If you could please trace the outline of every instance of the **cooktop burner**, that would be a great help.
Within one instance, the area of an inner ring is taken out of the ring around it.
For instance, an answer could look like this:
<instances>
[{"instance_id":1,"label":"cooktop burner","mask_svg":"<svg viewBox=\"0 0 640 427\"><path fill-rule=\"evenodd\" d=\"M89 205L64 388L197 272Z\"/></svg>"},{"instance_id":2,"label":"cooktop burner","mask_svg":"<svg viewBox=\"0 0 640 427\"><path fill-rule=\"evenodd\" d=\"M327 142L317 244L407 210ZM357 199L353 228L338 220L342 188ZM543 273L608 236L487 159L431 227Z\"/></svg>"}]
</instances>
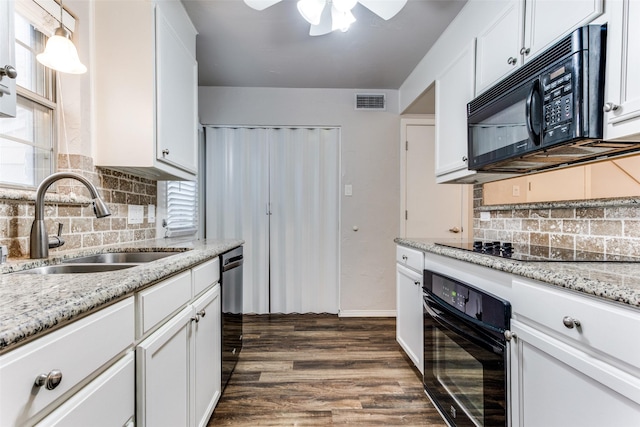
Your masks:
<instances>
[{"instance_id":1,"label":"cooktop burner","mask_svg":"<svg viewBox=\"0 0 640 427\"><path fill-rule=\"evenodd\" d=\"M562 248L521 244L517 244L509 242L487 241L475 240L475 241L436 242L437 245L495 256L510 259L521 261L554 262L640 262L640 258L633 257L622 255L616 255Z\"/></svg>"}]
</instances>

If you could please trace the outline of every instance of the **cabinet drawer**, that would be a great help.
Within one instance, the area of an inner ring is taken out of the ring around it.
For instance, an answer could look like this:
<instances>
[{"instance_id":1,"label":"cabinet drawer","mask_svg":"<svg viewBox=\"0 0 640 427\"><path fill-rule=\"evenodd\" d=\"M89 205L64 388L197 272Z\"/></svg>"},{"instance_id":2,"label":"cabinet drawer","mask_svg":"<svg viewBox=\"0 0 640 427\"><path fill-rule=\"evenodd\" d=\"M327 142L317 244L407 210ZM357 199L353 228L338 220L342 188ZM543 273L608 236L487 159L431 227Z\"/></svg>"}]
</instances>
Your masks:
<instances>
[{"instance_id":1,"label":"cabinet drawer","mask_svg":"<svg viewBox=\"0 0 640 427\"><path fill-rule=\"evenodd\" d=\"M206 262L193 268L192 271L193 293L195 297L219 281L220 277L220 266L219 257Z\"/></svg>"},{"instance_id":2,"label":"cabinet drawer","mask_svg":"<svg viewBox=\"0 0 640 427\"><path fill-rule=\"evenodd\" d=\"M552 288L546 285L514 280L512 302L514 317L522 321L527 319L551 330L564 339L569 338L582 345L586 351L590 349L627 363L636 368L640 368L640 340L633 338L640 328L640 311L617 306L588 296L582 296L574 292ZM580 326L572 325L569 319L577 320ZM565 320L569 326L564 325Z\"/></svg>"},{"instance_id":3,"label":"cabinet drawer","mask_svg":"<svg viewBox=\"0 0 640 427\"><path fill-rule=\"evenodd\" d=\"M400 264L419 272L421 272L424 268L424 255L422 251L417 250L408 248L401 246L397 246L396 257L396 261Z\"/></svg>"},{"instance_id":4,"label":"cabinet drawer","mask_svg":"<svg viewBox=\"0 0 640 427\"><path fill-rule=\"evenodd\" d=\"M23 425L47 406L67 392L133 343L134 339L134 311L133 296L125 300L99 311L38 339L0 357L0 425ZM48 374L54 370L62 371L62 379L58 386L51 390L44 386L40 387L34 386L35 378L42 374Z\"/></svg>"},{"instance_id":5,"label":"cabinet drawer","mask_svg":"<svg viewBox=\"0 0 640 427\"><path fill-rule=\"evenodd\" d=\"M136 294L137 321L137 337L140 337L152 329L163 320L190 301L191 297L191 271L186 271L155 285Z\"/></svg>"},{"instance_id":6,"label":"cabinet drawer","mask_svg":"<svg viewBox=\"0 0 640 427\"><path fill-rule=\"evenodd\" d=\"M97 378L81 390L38 424L37 427L51 426L68 427L81 426L104 427L117 426L125 426L129 420L133 420L135 409L135 367L134 352L131 351Z\"/></svg>"}]
</instances>

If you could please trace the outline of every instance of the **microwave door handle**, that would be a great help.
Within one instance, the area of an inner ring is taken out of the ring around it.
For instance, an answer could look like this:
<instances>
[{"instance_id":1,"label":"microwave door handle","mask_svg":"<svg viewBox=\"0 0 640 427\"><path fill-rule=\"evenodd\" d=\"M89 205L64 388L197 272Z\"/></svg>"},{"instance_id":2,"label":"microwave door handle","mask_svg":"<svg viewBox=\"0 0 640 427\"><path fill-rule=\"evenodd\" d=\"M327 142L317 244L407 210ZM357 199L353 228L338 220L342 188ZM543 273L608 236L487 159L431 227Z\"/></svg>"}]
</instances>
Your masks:
<instances>
[{"instance_id":1,"label":"microwave door handle","mask_svg":"<svg viewBox=\"0 0 640 427\"><path fill-rule=\"evenodd\" d=\"M537 106L534 97L539 91L539 86L540 84L538 79L533 81L526 100L526 110L525 108L526 123L528 134L534 145L539 146L541 143L541 137L540 133L536 133L533 122L534 118L534 114L537 114L533 111Z\"/></svg>"}]
</instances>

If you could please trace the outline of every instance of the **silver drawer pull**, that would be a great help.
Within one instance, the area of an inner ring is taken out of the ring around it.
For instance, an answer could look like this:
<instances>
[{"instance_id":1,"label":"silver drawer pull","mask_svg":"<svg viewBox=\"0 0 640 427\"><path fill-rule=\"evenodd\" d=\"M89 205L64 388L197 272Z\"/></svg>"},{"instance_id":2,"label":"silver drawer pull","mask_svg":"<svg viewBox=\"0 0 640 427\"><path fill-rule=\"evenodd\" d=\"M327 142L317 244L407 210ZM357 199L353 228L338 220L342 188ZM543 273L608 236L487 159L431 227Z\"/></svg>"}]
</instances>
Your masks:
<instances>
[{"instance_id":1,"label":"silver drawer pull","mask_svg":"<svg viewBox=\"0 0 640 427\"><path fill-rule=\"evenodd\" d=\"M569 316L565 316L563 319L563 323L566 328L572 329L575 327L580 327L581 325L580 321Z\"/></svg>"},{"instance_id":2,"label":"silver drawer pull","mask_svg":"<svg viewBox=\"0 0 640 427\"><path fill-rule=\"evenodd\" d=\"M36 377L34 384L36 387L40 387L45 386L47 390L52 390L56 388L60 383L62 379L62 373L59 369L55 369L46 374L41 374Z\"/></svg>"}]
</instances>

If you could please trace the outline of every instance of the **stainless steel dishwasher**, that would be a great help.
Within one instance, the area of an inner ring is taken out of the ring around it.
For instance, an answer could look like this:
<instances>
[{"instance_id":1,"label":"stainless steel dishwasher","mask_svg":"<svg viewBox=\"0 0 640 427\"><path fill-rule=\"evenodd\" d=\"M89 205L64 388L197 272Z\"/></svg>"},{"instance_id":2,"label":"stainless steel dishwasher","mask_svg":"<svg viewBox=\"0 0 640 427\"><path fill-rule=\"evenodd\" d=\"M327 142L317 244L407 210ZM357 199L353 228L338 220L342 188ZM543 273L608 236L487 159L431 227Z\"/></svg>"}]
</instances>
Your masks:
<instances>
[{"instance_id":1,"label":"stainless steel dishwasher","mask_svg":"<svg viewBox=\"0 0 640 427\"><path fill-rule=\"evenodd\" d=\"M220 255L220 263L222 267L221 284L222 318L222 391L225 388L236 365L242 346L243 276L243 248L239 247Z\"/></svg>"}]
</instances>

